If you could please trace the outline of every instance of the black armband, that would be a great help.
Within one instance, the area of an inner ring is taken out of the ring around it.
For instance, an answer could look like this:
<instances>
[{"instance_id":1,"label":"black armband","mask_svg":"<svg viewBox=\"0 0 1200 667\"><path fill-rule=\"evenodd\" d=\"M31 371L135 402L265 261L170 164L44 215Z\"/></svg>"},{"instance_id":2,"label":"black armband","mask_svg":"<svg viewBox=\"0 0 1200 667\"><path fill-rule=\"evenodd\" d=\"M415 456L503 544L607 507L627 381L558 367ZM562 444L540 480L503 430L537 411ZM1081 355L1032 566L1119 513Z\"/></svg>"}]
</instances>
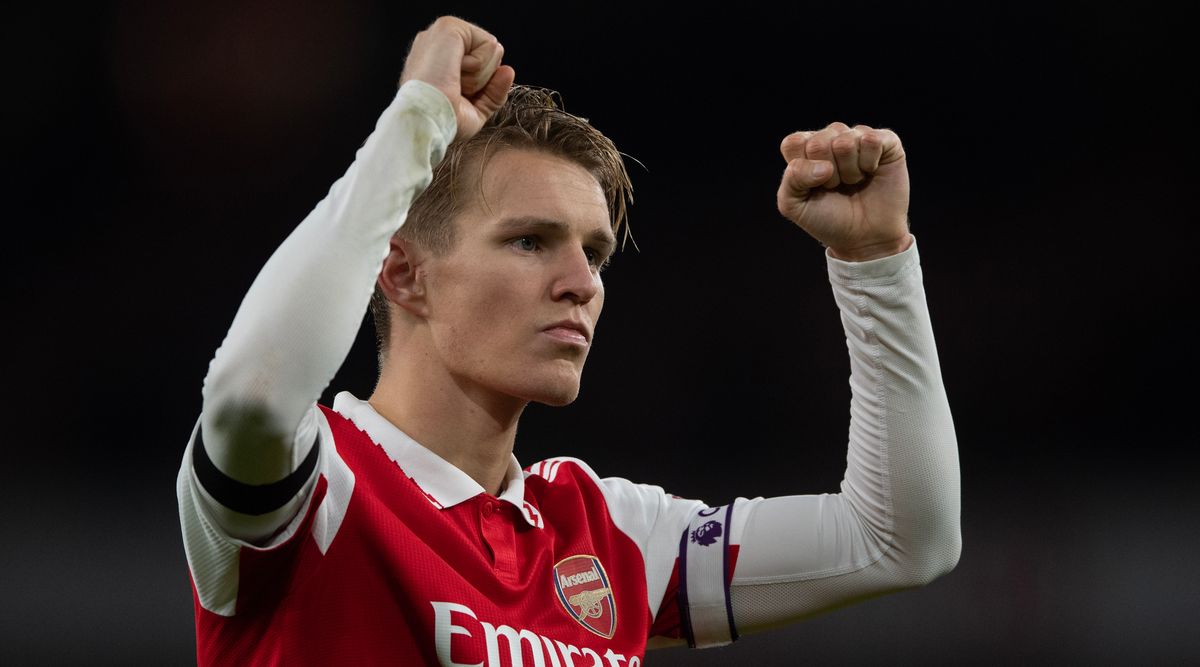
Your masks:
<instances>
[{"instance_id":1,"label":"black armband","mask_svg":"<svg viewBox=\"0 0 1200 667\"><path fill-rule=\"evenodd\" d=\"M319 451L319 435L315 437L309 452L299 467L285 478L268 484L253 485L240 482L221 472L209 458L201 436L201 429L198 425L196 440L193 450L193 465L198 481L211 496L224 507L243 514L256 516L266 514L282 507L298 494L315 469Z\"/></svg>"}]
</instances>

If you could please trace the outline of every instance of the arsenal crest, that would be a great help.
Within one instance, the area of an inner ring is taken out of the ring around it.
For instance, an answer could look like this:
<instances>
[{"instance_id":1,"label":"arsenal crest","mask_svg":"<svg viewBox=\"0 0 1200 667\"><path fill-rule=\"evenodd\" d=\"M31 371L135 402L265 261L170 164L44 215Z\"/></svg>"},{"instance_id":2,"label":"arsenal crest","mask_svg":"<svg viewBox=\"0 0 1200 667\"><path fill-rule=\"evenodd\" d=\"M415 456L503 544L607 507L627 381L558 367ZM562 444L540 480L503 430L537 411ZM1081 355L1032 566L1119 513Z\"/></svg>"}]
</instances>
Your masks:
<instances>
[{"instance_id":1,"label":"arsenal crest","mask_svg":"<svg viewBox=\"0 0 1200 667\"><path fill-rule=\"evenodd\" d=\"M558 598L569 615L590 631L607 639L613 638L617 622L615 601L609 580L599 559L591 555L575 555L562 560L554 566L555 587Z\"/></svg>"}]
</instances>

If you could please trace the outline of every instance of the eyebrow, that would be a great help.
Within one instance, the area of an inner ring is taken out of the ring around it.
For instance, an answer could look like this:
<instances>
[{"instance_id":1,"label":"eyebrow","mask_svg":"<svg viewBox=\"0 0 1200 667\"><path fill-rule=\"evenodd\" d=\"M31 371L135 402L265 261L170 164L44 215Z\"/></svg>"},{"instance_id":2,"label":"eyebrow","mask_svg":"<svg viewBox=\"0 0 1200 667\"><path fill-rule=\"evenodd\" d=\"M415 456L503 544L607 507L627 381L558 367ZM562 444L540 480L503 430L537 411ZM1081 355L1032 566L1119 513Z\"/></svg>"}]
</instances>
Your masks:
<instances>
[{"instance_id":1,"label":"eyebrow","mask_svg":"<svg viewBox=\"0 0 1200 667\"><path fill-rule=\"evenodd\" d=\"M552 233L563 236L569 235L570 226L562 221L534 216L521 216L503 219L497 225L498 230L510 232L528 230ZM597 230L593 230L588 236L589 240L601 247L606 256L611 254L616 248L615 238L612 234Z\"/></svg>"}]
</instances>

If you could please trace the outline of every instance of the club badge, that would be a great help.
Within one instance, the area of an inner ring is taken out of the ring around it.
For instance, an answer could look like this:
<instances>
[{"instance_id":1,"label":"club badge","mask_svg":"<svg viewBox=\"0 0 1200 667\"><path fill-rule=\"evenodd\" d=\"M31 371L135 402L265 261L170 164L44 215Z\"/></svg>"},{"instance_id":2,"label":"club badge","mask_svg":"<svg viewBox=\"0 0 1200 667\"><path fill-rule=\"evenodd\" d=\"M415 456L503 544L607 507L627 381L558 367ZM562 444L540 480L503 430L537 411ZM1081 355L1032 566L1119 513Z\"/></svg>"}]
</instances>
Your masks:
<instances>
[{"instance_id":1,"label":"club badge","mask_svg":"<svg viewBox=\"0 0 1200 667\"><path fill-rule=\"evenodd\" d=\"M607 639L611 639L615 632L617 622L615 602L609 579L599 559L591 555L574 555L559 561L553 568L555 590L558 598L569 615L590 631Z\"/></svg>"}]
</instances>

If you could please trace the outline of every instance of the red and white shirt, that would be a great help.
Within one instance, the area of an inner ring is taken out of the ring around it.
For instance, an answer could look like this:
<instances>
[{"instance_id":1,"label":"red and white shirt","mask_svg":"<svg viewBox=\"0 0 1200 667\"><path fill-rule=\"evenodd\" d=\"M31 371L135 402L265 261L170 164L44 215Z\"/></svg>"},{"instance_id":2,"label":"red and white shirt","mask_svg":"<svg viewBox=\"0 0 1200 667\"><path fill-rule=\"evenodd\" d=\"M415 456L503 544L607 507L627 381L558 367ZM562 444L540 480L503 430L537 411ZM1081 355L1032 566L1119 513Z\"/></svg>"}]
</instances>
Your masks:
<instances>
[{"instance_id":1,"label":"red and white shirt","mask_svg":"<svg viewBox=\"0 0 1200 667\"><path fill-rule=\"evenodd\" d=\"M463 472L412 440L363 401L342 391L331 409L319 405L316 472L305 506L284 529L265 543L253 544L226 535L206 509L210 494L191 463L199 455L194 432L178 482L186 545L195 591L199 658L203 664L334 664L362 656L392 664L609 666L642 664L648 637L680 638L692 629L680 626L679 571L685 568L694 578L729 583L738 551L729 541L728 510L668 495L661 488L617 478L601 479L578 458L557 458L539 462L526 471L511 457L502 495L493 497ZM727 585L712 591L725 628L698 641L730 641L731 625ZM689 550L714 556L688 559Z\"/></svg>"}]
</instances>

